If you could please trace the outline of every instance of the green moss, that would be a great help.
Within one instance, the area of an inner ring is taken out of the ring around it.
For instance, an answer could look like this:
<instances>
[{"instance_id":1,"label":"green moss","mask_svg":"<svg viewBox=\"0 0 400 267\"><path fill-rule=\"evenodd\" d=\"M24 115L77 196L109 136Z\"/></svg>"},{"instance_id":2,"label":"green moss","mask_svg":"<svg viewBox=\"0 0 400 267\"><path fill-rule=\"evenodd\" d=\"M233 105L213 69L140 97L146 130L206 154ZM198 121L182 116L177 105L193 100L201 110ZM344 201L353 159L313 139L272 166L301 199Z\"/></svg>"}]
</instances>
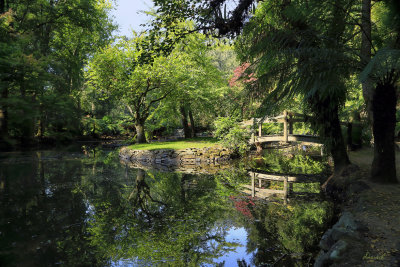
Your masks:
<instances>
[{"instance_id":1,"label":"green moss","mask_svg":"<svg viewBox=\"0 0 400 267\"><path fill-rule=\"evenodd\" d=\"M129 149L138 150L149 150L168 149L179 150L177 149L197 148L212 147L216 145L217 145L218 140L213 138L191 138L193 139L188 139L176 141L164 142L157 142L142 144L138 144L132 145L128 147Z\"/></svg>"}]
</instances>

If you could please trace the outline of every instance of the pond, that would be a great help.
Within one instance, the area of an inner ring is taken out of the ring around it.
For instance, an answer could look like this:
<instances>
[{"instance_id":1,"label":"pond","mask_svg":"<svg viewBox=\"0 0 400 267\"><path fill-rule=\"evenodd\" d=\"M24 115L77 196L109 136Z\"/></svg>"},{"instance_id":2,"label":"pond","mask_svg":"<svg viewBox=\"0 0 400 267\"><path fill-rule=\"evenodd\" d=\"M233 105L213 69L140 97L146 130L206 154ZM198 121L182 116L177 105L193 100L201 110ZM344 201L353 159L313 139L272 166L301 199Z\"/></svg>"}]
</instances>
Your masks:
<instances>
[{"instance_id":1,"label":"pond","mask_svg":"<svg viewBox=\"0 0 400 267\"><path fill-rule=\"evenodd\" d=\"M288 266L306 266L311 263L318 250L316 246L332 216L332 204L321 196L318 183L293 184L292 193L285 202L279 197L261 198L244 193L251 183L251 179L246 170L248 163L239 162L214 174L198 174L179 172L162 172L152 169L136 169L119 160L117 152L85 147L84 151L80 150L64 151L39 151L19 153L0 153L0 266L155 266L159 265L182 266L259 266L263 265ZM277 165L291 166L275 156L271 156L272 162L263 165L276 171ZM262 188L282 189L282 182L263 183ZM312 162L311 169L315 169L317 163Z\"/></svg>"}]
</instances>

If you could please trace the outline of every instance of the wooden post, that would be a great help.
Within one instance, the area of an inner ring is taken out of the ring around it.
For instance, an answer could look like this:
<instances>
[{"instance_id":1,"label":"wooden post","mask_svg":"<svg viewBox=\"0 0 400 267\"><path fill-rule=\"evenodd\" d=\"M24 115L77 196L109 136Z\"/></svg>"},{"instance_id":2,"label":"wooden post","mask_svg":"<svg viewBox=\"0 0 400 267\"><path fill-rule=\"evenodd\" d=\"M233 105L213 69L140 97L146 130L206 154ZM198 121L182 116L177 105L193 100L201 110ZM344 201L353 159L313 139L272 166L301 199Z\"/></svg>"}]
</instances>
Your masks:
<instances>
[{"instance_id":1,"label":"wooden post","mask_svg":"<svg viewBox=\"0 0 400 267\"><path fill-rule=\"evenodd\" d=\"M289 134L293 134L293 128L292 115L290 115L289 118Z\"/></svg>"},{"instance_id":2,"label":"wooden post","mask_svg":"<svg viewBox=\"0 0 400 267\"><path fill-rule=\"evenodd\" d=\"M252 186L251 191L251 196L254 197L255 195L255 174L253 174L251 180L252 185L250 186Z\"/></svg>"},{"instance_id":3,"label":"wooden post","mask_svg":"<svg viewBox=\"0 0 400 267\"><path fill-rule=\"evenodd\" d=\"M284 142L288 143L288 114L286 110L284 112L284 128L283 132L284 130L283 136Z\"/></svg>"},{"instance_id":4,"label":"wooden post","mask_svg":"<svg viewBox=\"0 0 400 267\"><path fill-rule=\"evenodd\" d=\"M262 121L260 121L259 124L259 137L263 136L262 135Z\"/></svg>"},{"instance_id":5,"label":"wooden post","mask_svg":"<svg viewBox=\"0 0 400 267\"><path fill-rule=\"evenodd\" d=\"M262 179L259 178L258 181L259 179L259 188L263 187L262 186Z\"/></svg>"},{"instance_id":6,"label":"wooden post","mask_svg":"<svg viewBox=\"0 0 400 267\"><path fill-rule=\"evenodd\" d=\"M284 202L285 206L287 204L288 190L288 178L289 177L285 176L284 181Z\"/></svg>"}]
</instances>

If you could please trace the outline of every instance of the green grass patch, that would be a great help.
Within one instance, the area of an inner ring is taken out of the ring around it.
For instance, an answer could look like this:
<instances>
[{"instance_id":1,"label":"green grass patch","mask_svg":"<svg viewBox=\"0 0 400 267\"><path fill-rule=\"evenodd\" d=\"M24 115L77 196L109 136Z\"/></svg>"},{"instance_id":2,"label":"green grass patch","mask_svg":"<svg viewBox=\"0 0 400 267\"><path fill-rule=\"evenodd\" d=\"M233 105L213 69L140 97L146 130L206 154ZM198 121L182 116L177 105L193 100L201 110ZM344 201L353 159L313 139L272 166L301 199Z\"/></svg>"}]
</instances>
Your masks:
<instances>
[{"instance_id":1,"label":"green grass patch","mask_svg":"<svg viewBox=\"0 0 400 267\"><path fill-rule=\"evenodd\" d=\"M218 140L214 138L192 138L190 139L180 140L176 141L164 142L155 142L143 144L135 144L128 147L129 149L136 150L148 150L169 149L173 149L175 150L191 148L199 148L210 147L214 146L218 144Z\"/></svg>"}]
</instances>

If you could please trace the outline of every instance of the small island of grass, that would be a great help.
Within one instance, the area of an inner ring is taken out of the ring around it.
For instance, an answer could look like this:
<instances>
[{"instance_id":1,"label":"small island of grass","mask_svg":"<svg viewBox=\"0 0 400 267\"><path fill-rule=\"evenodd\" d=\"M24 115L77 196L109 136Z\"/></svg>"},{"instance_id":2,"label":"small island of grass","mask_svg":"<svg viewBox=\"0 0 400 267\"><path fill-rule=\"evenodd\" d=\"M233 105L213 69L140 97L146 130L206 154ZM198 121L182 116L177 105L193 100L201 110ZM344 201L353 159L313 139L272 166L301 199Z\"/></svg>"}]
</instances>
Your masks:
<instances>
[{"instance_id":1,"label":"small island of grass","mask_svg":"<svg viewBox=\"0 0 400 267\"><path fill-rule=\"evenodd\" d=\"M128 146L129 149L136 150L151 150L170 149L177 150L182 149L193 148L197 148L212 147L217 145L218 144L218 140L217 139L208 137L209 138L194 138L182 140L163 142L156 142L141 144L136 144Z\"/></svg>"}]
</instances>

